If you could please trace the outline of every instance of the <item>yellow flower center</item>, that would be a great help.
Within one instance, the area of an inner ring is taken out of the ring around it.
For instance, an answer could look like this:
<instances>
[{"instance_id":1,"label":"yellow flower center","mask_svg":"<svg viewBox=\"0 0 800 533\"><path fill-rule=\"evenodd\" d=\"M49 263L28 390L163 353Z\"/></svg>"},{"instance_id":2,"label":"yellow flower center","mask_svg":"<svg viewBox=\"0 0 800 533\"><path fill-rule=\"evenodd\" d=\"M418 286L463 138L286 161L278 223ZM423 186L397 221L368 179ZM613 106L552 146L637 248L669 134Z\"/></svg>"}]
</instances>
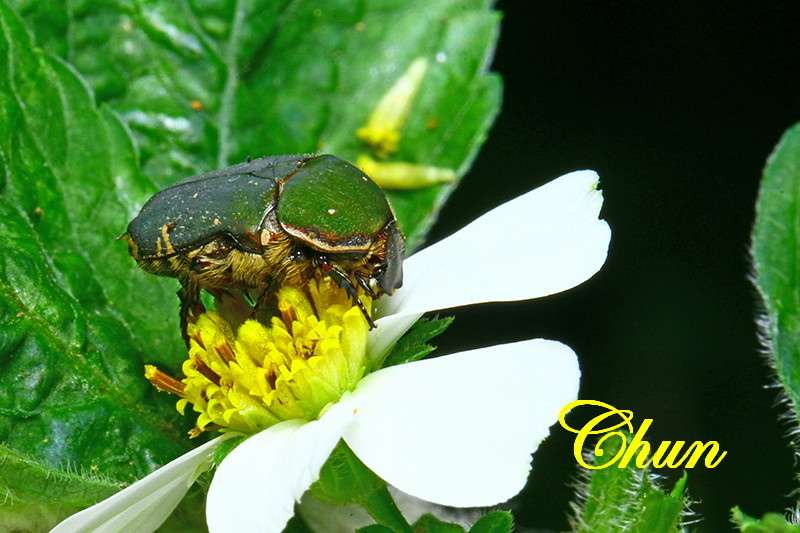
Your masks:
<instances>
[{"instance_id":1,"label":"yellow flower center","mask_svg":"<svg viewBox=\"0 0 800 533\"><path fill-rule=\"evenodd\" d=\"M199 414L193 436L208 429L232 430L247 433L255 433L284 420L295 419L314 420L329 405L338 401L345 392L353 390L366 371L366 344L369 327L362 312L342 289L327 278L320 281L311 280L307 293L291 285L280 289L277 295L279 316L273 317L268 327L255 320L247 320L235 333L227 321L214 311L204 312L195 323L187 326L190 339L189 358L182 367L185 378L179 381L149 365L145 367L145 375L158 389L180 395L177 408L182 414L189 403ZM366 308L370 311L372 302L368 296L360 296Z\"/></svg>"}]
</instances>

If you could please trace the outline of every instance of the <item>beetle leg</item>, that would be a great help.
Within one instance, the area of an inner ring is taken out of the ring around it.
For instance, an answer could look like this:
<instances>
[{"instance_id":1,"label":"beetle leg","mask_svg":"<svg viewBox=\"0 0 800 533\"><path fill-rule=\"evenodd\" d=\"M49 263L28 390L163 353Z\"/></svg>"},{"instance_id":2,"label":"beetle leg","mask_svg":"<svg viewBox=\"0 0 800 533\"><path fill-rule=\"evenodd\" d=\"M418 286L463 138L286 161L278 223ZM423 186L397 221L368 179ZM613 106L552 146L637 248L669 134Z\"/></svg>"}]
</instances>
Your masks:
<instances>
[{"instance_id":1,"label":"beetle leg","mask_svg":"<svg viewBox=\"0 0 800 533\"><path fill-rule=\"evenodd\" d=\"M376 295L370 282L371 278L365 276L360 272L356 272L355 277L359 285L363 288L367 295L373 298L376 298Z\"/></svg>"},{"instance_id":2,"label":"beetle leg","mask_svg":"<svg viewBox=\"0 0 800 533\"><path fill-rule=\"evenodd\" d=\"M253 307L250 317L255 320L262 310L271 306L275 303L274 297L278 284L276 280L273 278L266 283L263 291L259 296ZM245 293L247 298L249 298L249 294Z\"/></svg>"},{"instance_id":3,"label":"beetle leg","mask_svg":"<svg viewBox=\"0 0 800 533\"><path fill-rule=\"evenodd\" d=\"M369 326L370 330L376 328L376 325L372 319L362 301L358 297L354 297L355 302L359 307Z\"/></svg>"},{"instance_id":4,"label":"beetle leg","mask_svg":"<svg viewBox=\"0 0 800 533\"><path fill-rule=\"evenodd\" d=\"M344 289L360 309L366 320L369 325L370 329L374 329L376 325L372 319L363 303L358 297L357 289L348 276L336 268L331 268L329 272L332 278L340 288ZM372 296L373 292L363 279L356 275L359 285L361 285L370 296Z\"/></svg>"},{"instance_id":5,"label":"beetle leg","mask_svg":"<svg viewBox=\"0 0 800 533\"><path fill-rule=\"evenodd\" d=\"M215 287L207 287L206 290L209 293L216 299L220 299L231 294L227 289Z\"/></svg>"},{"instance_id":6,"label":"beetle leg","mask_svg":"<svg viewBox=\"0 0 800 533\"><path fill-rule=\"evenodd\" d=\"M186 281L181 281L181 289L177 292L180 302L180 325L182 336L188 348L190 344L190 339L188 333L188 326L190 319L196 320L198 316L206 310L200 299L200 289L196 284L186 279Z\"/></svg>"}]
</instances>

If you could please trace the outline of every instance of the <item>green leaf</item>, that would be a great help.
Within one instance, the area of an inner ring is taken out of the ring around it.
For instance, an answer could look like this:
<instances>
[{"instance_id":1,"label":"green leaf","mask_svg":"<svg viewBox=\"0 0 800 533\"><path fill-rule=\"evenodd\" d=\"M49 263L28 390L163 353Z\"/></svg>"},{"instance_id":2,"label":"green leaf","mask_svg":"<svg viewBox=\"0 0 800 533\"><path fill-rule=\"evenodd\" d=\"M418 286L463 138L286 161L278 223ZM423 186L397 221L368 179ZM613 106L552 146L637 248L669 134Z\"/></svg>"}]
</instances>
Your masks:
<instances>
[{"instance_id":1,"label":"green leaf","mask_svg":"<svg viewBox=\"0 0 800 533\"><path fill-rule=\"evenodd\" d=\"M59 521L73 513L75 509L71 504L98 499L109 496L120 489L119 485L93 474L80 475L60 469L50 467L35 459L27 457L17 451L0 444L0 463L2 467L0 478L0 489L5 495L3 503L0 507L0 522L8 531L28 531L47 530Z\"/></svg>"},{"instance_id":2,"label":"green leaf","mask_svg":"<svg viewBox=\"0 0 800 533\"><path fill-rule=\"evenodd\" d=\"M777 374L789 397L796 417L800 418L797 408L800 401L800 123L786 132L771 156L765 169L756 208L756 219L753 238L753 255L756 285L761 294L768 319L764 325L770 342L770 350Z\"/></svg>"},{"instance_id":3,"label":"green leaf","mask_svg":"<svg viewBox=\"0 0 800 533\"><path fill-rule=\"evenodd\" d=\"M760 519L753 518L745 514L736 506L732 511L732 520L742 533L800 533L800 526L789 523L784 516L777 513L767 513Z\"/></svg>"},{"instance_id":4,"label":"green leaf","mask_svg":"<svg viewBox=\"0 0 800 533\"><path fill-rule=\"evenodd\" d=\"M415 361L424 358L437 348L426 342L442 333L450 326L455 317L444 317L446 318L422 319L418 320L404 335L394 346L385 359L383 367L387 367Z\"/></svg>"},{"instance_id":5,"label":"green leaf","mask_svg":"<svg viewBox=\"0 0 800 533\"><path fill-rule=\"evenodd\" d=\"M373 494L386 488L386 483L361 462L344 442L341 440L321 469L319 480L312 485L311 490L313 496L324 503L343 505L353 503L361 503L371 498Z\"/></svg>"},{"instance_id":6,"label":"green leaf","mask_svg":"<svg viewBox=\"0 0 800 533\"><path fill-rule=\"evenodd\" d=\"M415 533L464 533L464 528L456 524L444 522L429 514L424 514L413 525L413 529Z\"/></svg>"},{"instance_id":7,"label":"green leaf","mask_svg":"<svg viewBox=\"0 0 800 533\"><path fill-rule=\"evenodd\" d=\"M373 525L366 526L357 530L356 533L397 533L393 529L383 525L377 524L371 524Z\"/></svg>"},{"instance_id":8,"label":"green leaf","mask_svg":"<svg viewBox=\"0 0 800 533\"><path fill-rule=\"evenodd\" d=\"M305 522L299 515L300 514L295 513L289 521L283 533L315 533Z\"/></svg>"},{"instance_id":9,"label":"green leaf","mask_svg":"<svg viewBox=\"0 0 800 533\"><path fill-rule=\"evenodd\" d=\"M323 503L342 505L354 503L363 507L378 524L385 526L398 533L410 532L410 528L394 502L388 490L386 483L361 462L344 441L340 441L320 471L320 477L310 488L311 495Z\"/></svg>"},{"instance_id":10,"label":"green leaf","mask_svg":"<svg viewBox=\"0 0 800 533\"><path fill-rule=\"evenodd\" d=\"M0 445L0 462L3 466L3 476L0 488L11 503L48 504L55 501L67 503L82 502L92 498L108 496L119 490L120 486L96 474L80 475L62 470L51 468L6 446ZM8 484L8 480L20 480L20 483ZM43 479L49 480L46 484L42 483Z\"/></svg>"},{"instance_id":11,"label":"green leaf","mask_svg":"<svg viewBox=\"0 0 800 533\"><path fill-rule=\"evenodd\" d=\"M470 528L469 533L511 533L514 529L514 523L512 513L505 511L495 511L482 517Z\"/></svg>"},{"instance_id":12,"label":"green leaf","mask_svg":"<svg viewBox=\"0 0 800 533\"><path fill-rule=\"evenodd\" d=\"M16 504L12 505L6 504L0 506L0 522L3 526L3 531L14 532L47 532L56 524L74 512L76 508L63 504L53 503L51 504Z\"/></svg>"},{"instance_id":13,"label":"green leaf","mask_svg":"<svg viewBox=\"0 0 800 533\"><path fill-rule=\"evenodd\" d=\"M101 101L109 102L131 128L139 145L144 171L161 187L184 177L263 155L324 151L352 161L369 150L354 134L365 123L380 99L417 56L428 58L430 66L403 130L398 152L390 159L453 169L460 177L468 168L500 107L501 80L485 72L498 36L499 15L491 10L489 0L382 0L375 2L333 0L328 2L259 0L214 2L144 2L140 0L121 0L98 6L92 3L73 5L17 0L16 4L52 51L69 59L87 78ZM440 185L423 189L388 193L411 249L418 246L454 185Z\"/></svg>"},{"instance_id":14,"label":"green leaf","mask_svg":"<svg viewBox=\"0 0 800 533\"><path fill-rule=\"evenodd\" d=\"M574 507L576 512L572 531L580 533L675 533L681 530L681 520L688 503L685 493L687 475L681 478L669 494L660 489L657 476L648 469L640 469L634 466L620 468L612 464L604 468L583 471L584 478L578 485L578 501ZM603 455L595 458L595 466L600 466L614 460L621 447L621 438L610 438L605 440L602 447ZM632 435L625 433L628 445L631 441Z\"/></svg>"},{"instance_id":15,"label":"green leaf","mask_svg":"<svg viewBox=\"0 0 800 533\"><path fill-rule=\"evenodd\" d=\"M138 287L144 277L127 256L124 244L115 241L138 204L155 187L137 173L131 141L113 113L96 109L86 87L69 66L37 51L19 18L4 4L0 4L0 146L0 318L0 433L7 466L0 471L0 482L11 497L4 500L4 510L20 518L26 506L87 505L157 468L190 447L176 422L173 401L155 392L142 376L142 360L175 361L169 347L176 326L166 319L174 312L154 304L141 305L140 297L165 302L163 287ZM166 317L154 322L149 313ZM138 342L142 336L148 339L146 347Z\"/></svg>"}]
</instances>

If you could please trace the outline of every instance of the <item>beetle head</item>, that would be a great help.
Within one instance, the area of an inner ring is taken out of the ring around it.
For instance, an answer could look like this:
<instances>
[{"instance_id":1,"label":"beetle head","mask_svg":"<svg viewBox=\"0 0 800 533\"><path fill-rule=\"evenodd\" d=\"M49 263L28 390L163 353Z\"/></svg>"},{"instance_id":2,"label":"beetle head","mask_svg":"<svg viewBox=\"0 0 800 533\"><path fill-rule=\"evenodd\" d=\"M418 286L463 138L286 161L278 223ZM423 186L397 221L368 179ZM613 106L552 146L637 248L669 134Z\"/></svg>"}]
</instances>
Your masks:
<instances>
[{"instance_id":1,"label":"beetle head","mask_svg":"<svg viewBox=\"0 0 800 533\"><path fill-rule=\"evenodd\" d=\"M330 277L340 288L344 289L353 300L361 309L370 326L376 327L364 305L358 297L358 286L368 295L376 299L382 294L392 294L394 290L401 287L403 274L402 265L405 249L404 240L393 219L384 229L368 251L346 251L334 252L309 251L308 256L318 274Z\"/></svg>"},{"instance_id":2,"label":"beetle head","mask_svg":"<svg viewBox=\"0 0 800 533\"><path fill-rule=\"evenodd\" d=\"M405 252L405 240L393 220L384 231L381 237L384 249L382 266L375 275L375 279L379 286L381 292L391 295L394 291L402 286L403 282L403 260Z\"/></svg>"},{"instance_id":3,"label":"beetle head","mask_svg":"<svg viewBox=\"0 0 800 533\"><path fill-rule=\"evenodd\" d=\"M316 265L320 273L329 275L355 298L357 286L363 288L364 292L372 297L378 297L383 294L391 294L403 284L403 271L402 264L405 251L404 238L396 226L395 221L391 221L378 236L368 251L352 251L330 252L318 255L316 261Z\"/></svg>"}]
</instances>

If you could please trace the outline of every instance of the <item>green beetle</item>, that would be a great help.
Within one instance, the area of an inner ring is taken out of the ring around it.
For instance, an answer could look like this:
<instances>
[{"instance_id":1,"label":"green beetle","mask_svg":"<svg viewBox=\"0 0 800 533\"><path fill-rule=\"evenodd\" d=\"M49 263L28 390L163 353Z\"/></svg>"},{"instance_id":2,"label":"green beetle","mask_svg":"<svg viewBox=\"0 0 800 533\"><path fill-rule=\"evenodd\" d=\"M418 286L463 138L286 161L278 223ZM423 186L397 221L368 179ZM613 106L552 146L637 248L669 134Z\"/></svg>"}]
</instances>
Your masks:
<instances>
[{"instance_id":1,"label":"green beetle","mask_svg":"<svg viewBox=\"0 0 800 533\"><path fill-rule=\"evenodd\" d=\"M130 254L146 272L177 278L180 282L181 326L185 340L190 313L196 315L203 310L199 295L201 289L218 290L233 289L260 292L253 313L263 307L281 284L301 285L315 275L328 275L354 299L373 328L374 324L357 296L357 286L373 297L391 293L402 285L402 266L405 244L392 210L382 190L358 168L339 158L329 155L286 155L261 158L183 180L155 194L130 223L123 237L127 240Z\"/></svg>"}]
</instances>

